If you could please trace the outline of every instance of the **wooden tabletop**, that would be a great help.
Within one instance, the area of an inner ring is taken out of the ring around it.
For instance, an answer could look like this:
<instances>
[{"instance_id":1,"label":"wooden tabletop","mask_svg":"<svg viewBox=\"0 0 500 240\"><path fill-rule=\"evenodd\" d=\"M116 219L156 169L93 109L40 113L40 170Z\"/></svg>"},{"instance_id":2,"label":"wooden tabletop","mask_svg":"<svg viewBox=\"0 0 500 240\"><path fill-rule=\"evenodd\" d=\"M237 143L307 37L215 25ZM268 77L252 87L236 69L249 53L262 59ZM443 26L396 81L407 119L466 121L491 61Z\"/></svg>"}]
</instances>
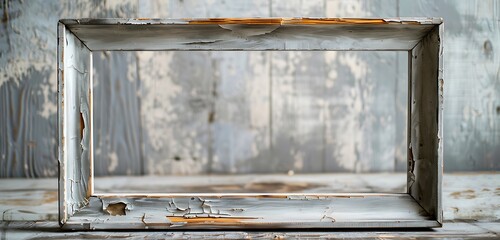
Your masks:
<instances>
[{"instance_id":1,"label":"wooden tabletop","mask_svg":"<svg viewBox=\"0 0 500 240\"><path fill-rule=\"evenodd\" d=\"M180 231L139 232L135 231L105 232L101 231L83 232L62 232L57 222L57 179L0 179L0 210L2 214L0 225L0 239L89 237L94 238L124 237L135 238L255 238L294 238L298 237L317 238L379 238L426 238L430 237L449 238L500 238L500 173L489 173L465 173L445 174L443 188L445 224L443 228L433 229L409 229L404 231L387 229L367 230L348 230L280 231L194 231L190 232ZM337 192L357 190L361 192L400 192L404 187L404 173L393 174L382 173L378 174L355 174L284 175L258 175L175 177L171 176L119 177L97 178L96 183L96 192L151 192L160 190L175 191L182 189L187 192L197 192L198 186L208 183L215 187L203 189L213 192L240 192L265 191L288 192ZM176 185L169 185L171 178L177 178Z\"/></svg>"}]
</instances>

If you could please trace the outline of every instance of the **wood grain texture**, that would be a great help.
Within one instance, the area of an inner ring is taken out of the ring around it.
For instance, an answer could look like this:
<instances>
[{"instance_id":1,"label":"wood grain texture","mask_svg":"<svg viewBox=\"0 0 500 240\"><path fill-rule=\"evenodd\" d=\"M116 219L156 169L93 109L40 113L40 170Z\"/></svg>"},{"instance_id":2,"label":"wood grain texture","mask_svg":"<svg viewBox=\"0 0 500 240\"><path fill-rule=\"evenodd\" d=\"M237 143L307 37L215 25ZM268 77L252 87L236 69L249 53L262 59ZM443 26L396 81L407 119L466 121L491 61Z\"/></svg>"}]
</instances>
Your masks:
<instances>
[{"instance_id":1,"label":"wood grain texture","mask_svg":"<svg viewBox=\"0 0 500 240\"><path fill-rule=\"evenodd\" d=\"M210 137L209 120L213 102L213 84L215 80L212 68L212 61L208 52L142 52L138 53L139 61L139 74L146 77L141 78L142 89L141 114L143 134L141 141L144 146L145 173L159 175L168 174L194 174L208 171L208 166Z\"/></svg>"},{"instance_id":2,"label":"wood grain texture","mask_svg":"<svg viewBox=\"0 0 500 240\"><path fill-rule=\"evenodd\" d=\"M107 175L139 175L144 173L144 161L141 147L142 145L142 131L140 110L141 98L141 82L139 81L138 60L134 54L129 54L122 52L93 52L93 89L94 95L93 99L94 115L94 173L96 176Z\"/></svg>"},{"instance_id":3,"label":"wood grain texture","mask_svg":"<svg viewBox=\"0 0 500 240\"><path fill-rule=\"evenodd\" d=\"M500 122L500 94L500 56L498 52L500 48L500 22L500 7L498 1L473 1L457 2L441 0L439 1L424 1L420 2L406 1L400 1L400 15L409 16L442 16L445 20L445 29L443 43L445 50L444 61L444 108L443 112L444 132L444 170L449 171L457 171L469 169L498 169L500 164L499 130Z\"/></svg>"},{"instance_id":4,"label":"wood grain texture","mask_svg":"<svg viewBox=\"0 0 500 240\"><path fill-rule=\"evenodd\" d=\"M328 171L358 172L371 171L394 171L395 147L385 143L395 141L396 131L395 125L396 115L401 116L405 111L395 112L395 89L398 81L403 81L402 87L407 85L403 82L408 78L398 79L396 75L396 53L378 52L331 52L317 53L296 52L292 53L274 53L273 62L273 150L278 160L274 160L290 169L307 172ZM367 17L374 17L382 12L389 16L396 14L396 5L392 10L385 5L372 4L371 2L358 2L326 1L326 17L337 17L348 11L352 15ZM276 5L276 16L300 14L296 11L305 12L313 16L324 16L324 6L319 2L309 3L301 2L303 9L292 7L301 3L297 2L289 5ZM402 152L406 158L406 151L404 145ZM283 159L289 159L287 164Z\"/></svg>"},{"instance_id":5,"label":"wood grain texture","mask_svg":"<svg viewBox=\"0 0 500 240\"><path fill-rule=\"evenodd\" d=\"M85 2L50 0L33 0L28 3L15 1L2 2L2 22L0 26L0 114L4 120L0 122L0 177L41 177L57 175L56 117L56 70L54 66L56 59L56 24L59 18L108 17L151 17L155 18L214 17L271 17L271 9L290 9L286 17L323 17L382 17L444 17L447 23L444 40L445 50L445 101L443 118L446 123L444 127L444 149L445 167L446 171L499 169L499 125L499 60L499 3L493 0L456 2L442 0L417 2L404 0L354 1L327 0L323 1L295 1L263 0L240 3L219 0L200 3L199 1L139 1L133 0L119 1ZM401 129L405 129L402 114L404 107L397 105L395 121L395 143L377 146L381 150L396 147L397 170L406 169L406 144ZM128 137L115 132L110 141L116 147L101 145L102 149L114 149ZM127 172L127 165L133 166L140 160L118 160L117 173ZM127 72L134 67L134 57L126 59L118 72ZM134 102L132 93L122 89L113 96L128 96L127 104ZM374 57L377 61L391 63L393 57L386 56ZM407 101L398 90L396 104ZM148 159L144 159L144 172L149 173ZM374 74L387 74L386 70L378 72L378 68L371 68ZM136 133L139 129L127 129L123 134ZM343 136L336 141L355 142ZM98 169L106 172L110 165L106 164ZM370 97L376 99L385 98L374 93ZM113 152L102 152L101 156L108 157ZM327 161L334 169L338 163ZM112 124L102 124L111 128L116 129ZM147 72L141 78L150 79ZM137 146L127 146L135 152ZM143 86L139 86L141 92L146 92ZM324 13L316 10L320 8L324 9ZM166 174L168 170L157 170ZM97 123L107 121L97 119ZM365 57L356 55L359 60ZM106 133L112 130L101 129ZM140 129L145 132L153 129ZM366 165L367 171L372 170Z\"/></svg>"},{"instance_id":6,"label":"wood grain texture","mask_svg":"<svg viewBox=\"0 0 500 240\"><path fill-rule=\"evenodd\" d=\"M327 61L335 66L331 69L329 74L336 76L336 82L329 90L328 98L331 105L329 121L327 123L328 130L334 132L333 142L325 147L331 158L327 162L345 171L406 171L407 145L406 136L407 82L408 81L406 52L339 52L335 55L331 54ZM339 17L349 15L364 17L391 16L405 17L399 14L398 1L394 0L373 1L367 0L356 1L326 0L326 7L327 17ZM386 144L391 141L395 141L394 145ZM370 156L369 160L366 156Z\"/></svg>"},{"instance_id":7,"label":"wood grain texture","mask_svg":"<svg viewBox=\"0 0 500 240\"><path fill-rule=\"evenodd\" d=\"M145 194L174 193L195 194L206 193L210 194L245 193L253 194L262 193L345 193L406 193L406 177L405 173L375 173L363 174L343 173L316 173L314 174L297 174L293 175L283 174L252 174L224 175L211 174L191 176L123 176L99 177L98 179L101 184L97 185L95 193L99 195L110 194ZM143 184L146 182L151 182L148 184Z\"/></svg>"},{"instance_id":8,"label":"wood grain texture","mask_svg":"<svg viewBox=\"0 0 500 240\"><path fill-rule=\"evenodd\" d=\"M365 239L393 238L400 239L498 239L500 230L498 223L490 222L453 221L445 224L443 228L437 229L419 229L402 231L387 229L378 229L375 231L360 231L359 229L349 230L346 229L333 231L331 230L319 230L315 231L311 230L295 231L270 230L264 231L255 230L249 231L239 231L235 230L223 231L198 230L194 231L135 231L131 230L113 231L93 231L89 232L71 231L60 231L56 222L0 222L0 234L7 239L46 239L50 238L55 239L60 238L64 239L71 238L75 239L82 238L100 239L121 238L126 238L183 239L215 239L219 238L230 239L271 239L275 238L290 239L298 239L302 238L313 239L344 239L348 238Z\"/></svg>"},{"instance_id":9,"label":"wood grain texture","mask_svg":"<svg viewBox=\"0 0 500 240\"><path fill-rule=\"evenodd\" d=\"M322 110L323 90L325 85L326 65L323 60L325 53L321 52L308 52L302 51L294 52L273 52L271 68L272 84L271 101L272 155L271 161L268 166L278 172L294 171L299 172L320 172L325 171L324 144L324 122ZM324 17L323 1L296 1L291 4L272 4L271 16L294 16L305 14L312 16Z\"/></svg>"},{"instance_id":10,"label":"wood grain texture","mask_svg":"<svg viewBox=\"0 0 500 240\"><path fill-rule=\"evenodd\" d=\"M266 118L266 93L266 67L267 55L262 53L210 52L150 52L138 54L140 61L141 79L143 83L142 96L142 126L144 130L143 143L145 147L145 169L147 174L188 175L213 172L231 172L238 166L238 171L251 171L258 165L253 163L262 149L267 147ZM151 2L140 6L139 13L144 16L170 18L199 17L220 17L232 11L240 16L267 16L268 1L257 1L238 3L219 1L199 3L190 1L184 2L173 1L166 4Z\"/></svg>"},{"instance_id":11,"label":"wood grain texture","mask_svg":"<svg viewBox=\"0 0 500 240\"><path fill-rule=\"evenodd\" d=\"M209 173L247 173L276 171L276 168L270 168L267 162L271 155L270 144L271 116L270 118L271 106L270 97L271 91L270 64L272 53L259 51L254 52L213 52L211 56L213 65L212 69L216 76L213 83L213 108L208 120L210 125L210 165Z\"/></svg>"},{"instance_id":12,"label":"wood grain texture","mask_svg":"<svg viewBox=\"0 0 500 240\"><path fill-rule=\"evenodd\" d=\"M103 184L96 186L96 193L115 192L129 193L133 192L154 193L163 188L168 192L175 192L179 185L188 186L181 190L185 190L204 188L207 192L221 192L223 185L227 186L239 183L245 184L251 182L253 186L266 186L262 183L275 183L267 186L275 186L279 185L293 187L302 186L302 192L308 192L309 186L313 189L319 184L326 184L330 192L351 192L355 189L361 192L368 192L373 191L382 192L386 189L398 189L402 187L398 183L404 183L405 173L374 174L328 174L317 177L305 175L286 176L268 175L255 180L255 175L246 175L224 176L217 175L207 176L187 176L183 177L175 176L179 182L178 186L173 180L174 176L134 176L112 177L97 177ZM445 223L444 228L452 221L497 221L500 217L500 190L498 184L500 180L500 174L488 172L469 172L461 173L445 174L443 178L443 207ZM53 178L37 179L19 179L0 179L0 211L1 215L0 221L54 221L57 227L58 202L57 197L57 179ZM211 191L207 182L221 183L213 186ZM319 192L326 188L316 188L315 192Z\"/></svg>"}]
</instances>

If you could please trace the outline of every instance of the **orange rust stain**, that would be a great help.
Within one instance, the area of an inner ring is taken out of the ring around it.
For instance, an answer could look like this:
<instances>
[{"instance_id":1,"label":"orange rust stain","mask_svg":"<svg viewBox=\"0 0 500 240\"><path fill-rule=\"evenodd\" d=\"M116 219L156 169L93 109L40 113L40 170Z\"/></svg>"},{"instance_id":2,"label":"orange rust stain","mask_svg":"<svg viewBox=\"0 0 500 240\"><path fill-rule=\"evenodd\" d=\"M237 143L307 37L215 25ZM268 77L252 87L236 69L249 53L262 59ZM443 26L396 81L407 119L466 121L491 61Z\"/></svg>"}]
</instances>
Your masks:
<instances>
[{"instance_id":1,"label":"orange rust stain","mask_svg":"<svg viewBox=\"0 0 500 240\"><path fill-rule=\"evenodd\" d=\"M281 18L209 18L207 19L184 19L190 24L250 24L275 25L279 25L283 22Z\"/></svg>"},{"instance_id":2,"label":"orange rust stain","mask_svg":"<svg viewBox=\"0 0 500 240\"><path fill-rule=\"evenodd\" d=\"M350 18L328 18L316 19L306 18L302 18L300 19L295 19L285 20L286 25L287 24L340 24L389 24L383 19L372 19Z\"/></svg>"},{"instance_id":3,"label":"orange rust stain","mask_svg":"<svg viewBox=\"0 0 500 240\"><path fill-rule=\"evenodd\" d=\"M136 18L136 20L151 20L151 18Z\"/></svg>"},{"instance_id":4,"label":"orange rust stain","mask_svg":"<svg viewBox=\"0 0 500 240\"><path fill-rule=\"evenodd\" d=\"M200 217L190 218L171 216L167 216L168 219L173 223L177 223L198 224L232 224L239 223L243 222L247 220L255 219L257 218L247 217Z\"/></svg>"},{"instance_id":5,"label":"orange rust stain","mask_svg":"<svg viewBox=\"0 0 500 240\"><path fill-rule=\"evenodd\" d=\"M300 24L304 25L325 24L387 24L392 23L382 19L375 19L353 18L210 18L206 19L184 19L190 24L231 24L268 25L275 25ZM418 22L402 22L400 23L412 24L418 24ZM399 23L398 21L393 23Z\"/></svg>"}]
</instances>

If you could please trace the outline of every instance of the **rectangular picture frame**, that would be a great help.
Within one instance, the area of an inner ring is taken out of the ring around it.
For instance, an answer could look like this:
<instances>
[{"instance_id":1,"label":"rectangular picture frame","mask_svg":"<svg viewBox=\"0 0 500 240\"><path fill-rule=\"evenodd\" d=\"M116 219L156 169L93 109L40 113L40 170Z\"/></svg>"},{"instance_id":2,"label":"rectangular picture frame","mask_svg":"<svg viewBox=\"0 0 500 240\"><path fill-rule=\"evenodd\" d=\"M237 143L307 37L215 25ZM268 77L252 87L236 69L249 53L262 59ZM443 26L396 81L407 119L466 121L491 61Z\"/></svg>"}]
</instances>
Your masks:
<instances>
[{"instance_id":1,"label":"rectangular picture frame","mask_svg":"<svg viewBox=\"0 0 500 240\"><path fill-rule=\"evenodd\" d=\"M292 228L408 228L441 227L443 220L441 191L443 164L442 114L443 98L443 20L439 18L214 18L210 19L61 19L58 24L58 149L59 171L59 221L62 228L73 230L140 229L247 229ZM208 193L184 194L169 193L153 194L96 194L94 190L93 169L93 116L92 51L115 51L255 51L406 51L408 55L408 96L407 143L408 147L407 184L407 193L331 193L325 194L293 193L260 194Z\"/></svg>"}]
</instances>

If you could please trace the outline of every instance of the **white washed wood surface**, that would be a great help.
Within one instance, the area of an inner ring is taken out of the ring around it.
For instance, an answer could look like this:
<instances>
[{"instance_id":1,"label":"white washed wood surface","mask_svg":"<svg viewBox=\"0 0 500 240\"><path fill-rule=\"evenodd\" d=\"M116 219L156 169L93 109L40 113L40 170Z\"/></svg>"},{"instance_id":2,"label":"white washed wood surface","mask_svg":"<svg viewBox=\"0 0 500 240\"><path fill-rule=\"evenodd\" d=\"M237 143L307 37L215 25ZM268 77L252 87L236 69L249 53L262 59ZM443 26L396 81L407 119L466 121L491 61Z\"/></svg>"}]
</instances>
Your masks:
<instances>
[{"instance_id":1,"label":"white washed wood surface","mask_svg":"<svg viewBox=\"0 0 500 240\"><path fill-rule=\"evenodd\" d=\"M299 172L328 171L359 172L404 170L406 163L406 75L405 57L395 53L352 53L348 52L326 53L250 53L242 58L223 53L211 54L196 53L188 54L150 52L133 54L123 53L95 54L96 77L95 113L102 113L94 119L96 128L96 175L151 174L189 174L215 172L279 172L293 170ZM275 1L267 0L244 2L211 1L201 3L197 1L122 1L84 2L51 0L53 1L2 2L2 21L0 29L0 177L26 177L57 176L56 111L56 24L59 18L141 17L181 18L186 17L291 17L295 16L328 17L444 17L445 24L444 89L444 153L445 171L500 169L500 27L500 7L498 1L407 1L403 0L363 1L322 0L316 1ZM201 85L192 79L202 75L209 80ZM189 71L187 65L194 63L202 67L197 71ZM239 76L254 77L257 81L249 82ZM289 66L283 66L284 60L292 57ZM282 156L279 161L270 157L271 153L275 156ZM280 75L288 70L291 77Z\"/></svg>"},{"instance_id":2,"label":"white washed wood surface","mask_svg":"<svg viewBox=\"0 0 500 240\"><path fill-rule=\"evenodd\" d=\"M406 174L401 173L385 174L378 173L374 174L345 174L321 175L316 178L306 175L284 176L273 175L261 177L262 180L258 180L252 175L234 176L190 177L180 177L175 184L172 177L117 177L97 178L96 192L140 192L147 193L182 189L197 193L201 189L211 192L234 192L236 187L240 191L254 192L272 189L278 192L314 192L318 193L331 191L340 192L400 192L404 186ZM482 173L463 173L445 174L443 178L443 208L445 221L458 220L469 220L498 221L500 217L500 174L494 173L480 172ZM58 208L57 203L57 179L51 178L47 179L0 179L0 211L3 221L57 221ZM207 182L214 184L211 188L207 186Z\"/></svg>"}]
</instances>

